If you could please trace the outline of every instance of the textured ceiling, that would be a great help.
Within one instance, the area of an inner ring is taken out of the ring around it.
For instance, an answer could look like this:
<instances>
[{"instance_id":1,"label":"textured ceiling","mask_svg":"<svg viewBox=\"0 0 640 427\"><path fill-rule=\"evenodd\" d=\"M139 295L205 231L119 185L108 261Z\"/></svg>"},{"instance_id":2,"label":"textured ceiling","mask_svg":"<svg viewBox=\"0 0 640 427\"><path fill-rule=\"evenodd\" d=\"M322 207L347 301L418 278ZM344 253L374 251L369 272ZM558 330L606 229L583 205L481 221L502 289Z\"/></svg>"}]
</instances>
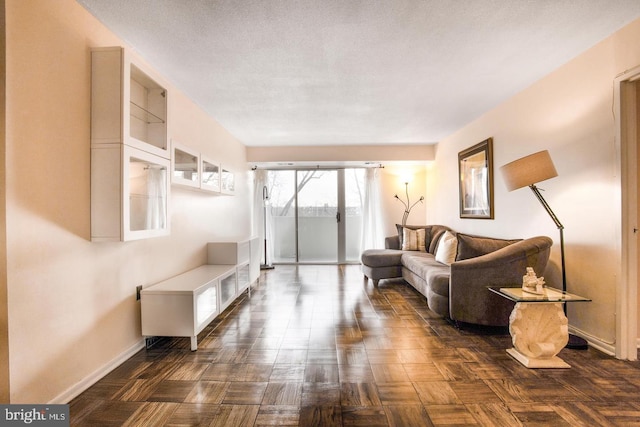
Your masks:
<instances>
[{"instance_id":1,"label":"textured ceiling","mask_svg":"<svg viewBox=\"0 0 640 427\"><path fill-rule=\"evenodd\" d=\"M149 62L247 146L287 145L433 143L442 139L640 16L640 0L222 0L78 0L82 5L141 54Z\"/></svg>"}]
</instances>

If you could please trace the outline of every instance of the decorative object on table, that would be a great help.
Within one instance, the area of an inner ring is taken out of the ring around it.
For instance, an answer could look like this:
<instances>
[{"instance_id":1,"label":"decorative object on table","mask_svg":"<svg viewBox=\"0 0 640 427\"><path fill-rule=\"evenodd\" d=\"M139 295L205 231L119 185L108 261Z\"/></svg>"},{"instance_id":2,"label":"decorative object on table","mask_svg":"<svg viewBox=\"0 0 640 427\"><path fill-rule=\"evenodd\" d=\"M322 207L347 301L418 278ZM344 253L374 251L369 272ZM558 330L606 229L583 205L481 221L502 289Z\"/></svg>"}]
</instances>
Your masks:
<instances>
[{"instance_id":1,"label":"decorative object on table","mask_svg":"<svg viewBox=\"0 0 640 427\"><path fill-rule=\"evenodd\" d=\"M395 198L401 202L402 202L405 207L405 209L402 220L402 226L404 227L406 224L406 222L412 208L417 204L424 201L424 196L421 196L420 199L412 204L410 204L409 194L408 191L408 182L404 182L405 186L406 202L400 199L398 195L396 194L394 195L394 199Z\"/></svg>"},{"instance_id":2,"label":"decorative object on table","mask_svg":"<svg viewBox=\"0 0 640 427\"><path fill-rule=\"evenodd\" d=\"M523 277L523 282L522 287L523 291L530 293L537 294L543 294L545 281L543 277L538 278L533 268L528 266L526 269L526 273Z\"/></svg>"},{"instance_id":3,"label":"decorative object on table","mask_svg":"<svg viewBox=\"0 0 640 427\"><path fill-rule=\"evenodd\" d=\"M458 154L459 178L459 186L460 218L467 218L490 219L494 219L493 198L493 183L492 138L489 138L463 151Z\"/></svg>"},{"instance_id":4,"label":"decorative object on table","mask_svg":"<svg viewBox=\"0 0 640 427\"><path fill-rule=\"evenodd\" d=\"M500 168L508 191L512 191L527 186L529 187L545 209L554 222L560 233L561 264L562 286L562 291L567 292L565 264L564 235L563 231L564 227L541 194L539 188L534 184L558 176L557 172L548 151L544 150L524 157L504 165ZM570 335L567 347L573 349L587 349L588 346L587 341L574 335ZM566 305L564 309L566 316Z\"/></svg>"}]
</instances>

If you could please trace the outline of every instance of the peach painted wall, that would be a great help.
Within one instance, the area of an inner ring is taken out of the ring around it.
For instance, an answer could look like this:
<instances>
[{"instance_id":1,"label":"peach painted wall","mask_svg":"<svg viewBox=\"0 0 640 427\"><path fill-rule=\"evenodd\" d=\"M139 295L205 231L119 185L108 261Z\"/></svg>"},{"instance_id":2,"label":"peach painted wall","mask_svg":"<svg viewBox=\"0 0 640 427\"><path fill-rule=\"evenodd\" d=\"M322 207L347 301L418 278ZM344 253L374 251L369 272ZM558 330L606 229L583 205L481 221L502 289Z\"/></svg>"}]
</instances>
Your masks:
<instances>
[{"instance_id":1,"label":"peach painted wall","mask_svg":"<svg viewBox=\"0 0 640 427\"><path fill-rule=\"evenodd\" d=\"M8 315L6 253L6 227L1 227L0 230L0 403L5 403L9 401L9 362L8 339ZM6 83L5 62L4 60L6 51L5 24L5 4L4 0L0 0L0 58L4 59L0 63L0 224L6 224L5 160L6 140L5 124L6 110Z\"/></svg>"},{"instance_id":2,"label":"peach painted wall","mask_svg":"<svg viewBox=\"0 0 640 427\"><path fill-rule=\"evenodd\" d=\"M11 0L6 3L7 31L7 93L6 208L9 341L11 403L48 402L63 399L75 385L97 374L117 358L141 347L140 307L135 298L136 285L147 286L206 263L206 242L250 236L250 196L245 147L169 83L169 136L227 165L237 172L237 196L218 197L171 187L172 236L124 243L93 243L89 241L90 222L90 47L125 44L73 0Z\"/></svg>"},{"instance_id":3,"label":"peach painted wall","mask_svg":"<svg viewBox=\"0 0 640 427\"><path fill-rule=\"evenodd\" d=\"M426 187L426 167L423 165L416 165L396 163L389 163L382 169L381 178L381 202L385 228L385 236L391 236L397 234L397 230L394 224L400 224L404 213L404 204L394 198L395 193L404 203L407 200L404 182L409 181L408 190L410 205L412 205L419 200L422 195L426 198L427 185ZM407 220L407 225L421 225L426 224L427 211L428 207L426 202L419 202L411 210Z\"/></svg>"},{"instance_id":4,"label":"peach painted wall","mask_svg":"<svg viewBox=\"0 0 640 427\"><path fill-rule=\"evenodd\" d=\"M548 149L560 176L540 184L545 198L565 227L565 240L568 290L592 298L594 302L569 304L569 324L601 341L602 345L614 346L615 337L615 304L616 282L620 267L620 209L619 205L620 177L616 176L615 123L612 111L614 78L620 73L640 64L640 21L635 21L549 75L439 143L435 162L428 179L429 210L427 214L429 222L443 222L460 231L503 237L527 237L546 234L555 240L550 265L546 273L547 282L560 287L558 230L528 188L507 192L499 172L499 166L528 154ZM493 136L495 173L495 220L460 219L458 213L457 172L457 152Z\"/></svg>"}]
</instances>

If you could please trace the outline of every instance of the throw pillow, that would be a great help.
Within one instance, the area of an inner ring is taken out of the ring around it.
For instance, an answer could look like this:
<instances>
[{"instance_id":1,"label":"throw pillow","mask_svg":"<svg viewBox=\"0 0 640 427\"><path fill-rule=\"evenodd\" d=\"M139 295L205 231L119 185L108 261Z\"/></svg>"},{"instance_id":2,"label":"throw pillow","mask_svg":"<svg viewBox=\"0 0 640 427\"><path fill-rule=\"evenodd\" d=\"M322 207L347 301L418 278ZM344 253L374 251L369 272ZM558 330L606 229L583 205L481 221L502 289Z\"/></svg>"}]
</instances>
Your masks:
<instances>
[{"instance_id":1,"label":"throw pillow","mask_svg":"<svg viewBox=\"0 0 640 427\"><path fill-rule=\"evenodd\" d=\"M436 250L435 259L436 261L446 265L450 265L456 260L457 246L457 241L456 236L451 233L450 231L446 231L441 237Z\"/></svg>"},{"instance_id":2,"label":"throw pillow","mask_svg":"<svg viewBox=\"0 0 640 427\"><path fill-rule=\"evenodd\" d=\"M425 236L426 230L423 228L413 230L408 228L403 228L402 250L415 251L419 251L426 252L425 240Z\"/></svg>"},{"instance_id":3,"label":"throw pillow","mask_svg":"<svg viewBox=\"0 0 640 427\"><path fill-rule=\"evenodd\" d=\"M483 237L475 236L458 233L457 238L458 243L456 260L461 260L478 257L495 251L510 245L521 240L519 239L511 240Z\"/></svg>"},{"instance_id":4,"label":"throw pillow","mask_svg":"<svg viewBox=\"0 0 640 427\"><path fill-rule=\"evenodd\" d=\"M403 228L407 228L412 230L423 229L425 230L425 237L424 235L425 243L426 248L431 240L431 226L420 226L408 225L403 227L401 224L396 224L398 234L399 242L399 247L402 248L403 244Z\"/></svg>"},{"instance_id":5,"label":"throw pillow","mask_svg":"<svg viewBox=\"0 0 640 427\"><path fill-rule=\"evenodd\" d=\"M439 242L441 238L445 231L449 230L449 228L445 226L439 225L432 225L430 232L430 242L427 246L427 251L430 253L435 255L436 250Z\"/></svg>"}]
</instances>

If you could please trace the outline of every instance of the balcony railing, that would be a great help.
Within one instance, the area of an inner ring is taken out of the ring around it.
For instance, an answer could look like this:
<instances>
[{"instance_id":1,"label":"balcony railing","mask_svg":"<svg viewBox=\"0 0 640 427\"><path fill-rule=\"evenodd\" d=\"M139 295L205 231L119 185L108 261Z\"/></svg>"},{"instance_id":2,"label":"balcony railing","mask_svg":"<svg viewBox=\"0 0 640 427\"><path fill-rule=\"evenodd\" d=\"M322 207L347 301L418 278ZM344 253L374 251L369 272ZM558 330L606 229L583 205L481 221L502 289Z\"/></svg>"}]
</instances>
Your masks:
<instances>
[{"instance_id":1,"label":"balcony railing","mask_svg":"<svg viewBox=\"0 0 640 427\"><path fill-rule=\"evenodd\" d=\"M300 262L337 262L337 250L338 246L335 213L335 209L332 216L302 216L298 217L299 237L299 246ZM295 262L296 245L295 238L295 217L290 216L286 217L273 217L273 225L274 247L273 262L278 263ZM346 239L346 261L358 261L360 256L361 228L362 216L347 216Z\"/></svg>"}]
</instances>

